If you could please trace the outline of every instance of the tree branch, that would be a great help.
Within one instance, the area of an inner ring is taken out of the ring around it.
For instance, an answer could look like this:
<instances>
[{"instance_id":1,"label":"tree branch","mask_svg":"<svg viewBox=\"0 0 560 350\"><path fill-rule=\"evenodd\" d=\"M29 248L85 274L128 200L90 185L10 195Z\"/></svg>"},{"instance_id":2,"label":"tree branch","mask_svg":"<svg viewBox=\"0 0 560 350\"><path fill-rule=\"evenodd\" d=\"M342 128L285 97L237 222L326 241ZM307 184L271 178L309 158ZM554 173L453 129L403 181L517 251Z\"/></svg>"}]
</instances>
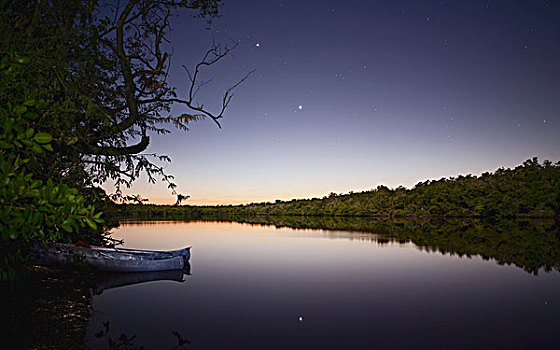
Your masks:
<instances>
[{"instance_id":1,"label":"tree branch","mask_svg":"<svg viewBox=\"0 0 560 350\"><path fill-rule=\"evenodd\" d=\"M119 156L137 154L144 151L149 145L150 139L147 135L143 134L141 140L137 144L129 146L124 147L104 146L94 146L90 147L90 153L94 155Z\"/></svg>"}]
</instances>

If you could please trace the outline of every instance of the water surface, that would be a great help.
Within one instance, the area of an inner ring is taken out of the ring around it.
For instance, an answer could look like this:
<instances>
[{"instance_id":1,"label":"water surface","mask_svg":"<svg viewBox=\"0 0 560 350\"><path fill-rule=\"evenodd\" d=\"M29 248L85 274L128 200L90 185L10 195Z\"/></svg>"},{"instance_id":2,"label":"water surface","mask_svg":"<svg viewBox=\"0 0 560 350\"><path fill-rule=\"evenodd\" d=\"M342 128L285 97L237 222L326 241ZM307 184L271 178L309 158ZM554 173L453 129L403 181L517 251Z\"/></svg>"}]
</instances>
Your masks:
<instances>
[{"instance_id":1,"label":"water surface","mask_svg":"<svg viewBox=\"0 0 560 350\"><path fill-rule=\"evenodd\" d=\"M392 239L374 233L328 230L306 230L229 222L160 222L125 222L114 233L114 238L123 238L126 247L146 249L174 249L192 244L191 275L184 275L184 282L169 279L107 289L93 299L93 311L88 331L88 345L92 348L103 348L111 341L132 339L131 344L150 349L327 349L488 348L558 348L560 344L560 275L557 270L548 268L528 272L522 267L498 264L499 260L470 254L461 256L426 248L410 240Z\"/></svg>"}]
</instances>

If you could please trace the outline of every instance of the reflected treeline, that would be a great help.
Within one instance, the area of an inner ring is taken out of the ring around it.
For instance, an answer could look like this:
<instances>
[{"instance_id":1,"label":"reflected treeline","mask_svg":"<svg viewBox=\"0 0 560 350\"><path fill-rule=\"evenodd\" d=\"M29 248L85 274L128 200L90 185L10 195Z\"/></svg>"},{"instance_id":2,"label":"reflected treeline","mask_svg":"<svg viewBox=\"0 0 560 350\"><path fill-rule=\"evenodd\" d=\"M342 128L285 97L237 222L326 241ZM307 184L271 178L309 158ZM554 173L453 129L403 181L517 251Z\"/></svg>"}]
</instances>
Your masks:
<instances>
[{"instance_id":1,"label":"reflected treeline","mask_svg":"<svg viewBox=\"0 0 560 350\"><path fill-rule=\"evenodd\" d=\"M203 217L197 219L227 221L261 225L271 225L296 229L315 229L362 232L376 234L369 237L361 235L351 239L367 239L380 244L392 242L406 243L412 242L422 250L467 257L480 256L486 260L493 259L499 264L512 264L536 275L541 269L545 271L560 271L560 224L553 220L488 220L466 219L441 219L437 220L421 219L376 219L372 218L276 216L229 216L227 217Z\"/></svg>"}]
</instances>

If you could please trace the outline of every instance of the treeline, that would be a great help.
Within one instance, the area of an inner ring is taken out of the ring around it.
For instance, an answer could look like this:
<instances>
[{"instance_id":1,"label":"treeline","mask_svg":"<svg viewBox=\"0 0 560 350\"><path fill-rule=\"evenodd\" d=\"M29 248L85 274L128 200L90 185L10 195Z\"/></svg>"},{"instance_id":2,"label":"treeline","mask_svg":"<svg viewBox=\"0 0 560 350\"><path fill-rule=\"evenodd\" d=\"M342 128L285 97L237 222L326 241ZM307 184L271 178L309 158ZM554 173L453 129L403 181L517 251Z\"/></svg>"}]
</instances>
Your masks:
<instances>
[{"instance_id":1,"label":"treeline","mask_svg":"<svg viewBox=\"0 0 560 350\"><path fill-rule=\"evenodd\" d=\"M148 205L122 205L118 207L119 215L127 217L135 216L156 217L210 215L285 215L308 216L356 216L379 217L469 217L486 218L543 217L558 217L560 213L560 162L554 163L547 160L540 164L537 158L532 158L513 169L500 168L493 173L484 173L480 176L469 175L417 183L412 189L401 187L393 189L383 186L379 186L373 190L356 193L340 194L332 193L321 199L317 198L286 201L277 200L273 203L253 203L244 205L212 206L185 206L179 207Z\"/></svg>"}]
</instances>

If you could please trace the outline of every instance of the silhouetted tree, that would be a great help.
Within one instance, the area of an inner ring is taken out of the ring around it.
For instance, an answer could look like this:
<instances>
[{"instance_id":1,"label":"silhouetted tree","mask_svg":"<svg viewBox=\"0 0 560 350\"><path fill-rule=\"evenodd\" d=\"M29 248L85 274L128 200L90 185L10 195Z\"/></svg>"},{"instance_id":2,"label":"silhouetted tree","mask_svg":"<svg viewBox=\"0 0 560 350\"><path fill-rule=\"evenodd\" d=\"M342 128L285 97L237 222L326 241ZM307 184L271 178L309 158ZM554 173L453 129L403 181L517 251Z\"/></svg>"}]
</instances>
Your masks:
<instances>
[{"instance_id":1,"label":"silhouetted tree","mask_svg":"<svg viewBox=\"0 0 560 350\"><path fill-rule=\"evenodd\" d=\"M184 196L186 195L178 194L177 192L177 199L174 205L175 206L180 206L180 205L183 200L186 200L191 197L188 195Z\"/></svg>"},{"instance_id":2,"label":"silhouetted tree","mask_svg":"<svg viewBox=\"0 0 560 350\"><path fill-rule=\"evenodd\" d=\"M31 246L30 240L46 242L75 239L87 234L86 240L99 243L104 239L98 225L104 221L91 203L101 197L99 185L112 180L116 187L115 199L121 195L121 186L128 186L144 172L152 184L158 176L175 193L173 179L154 160L169 161L168 156L145 153L150 141L150 134L167 134L171 125L187 131L189 123L203 119L210 119L220 127L220 121L232 98L232 92L248 75L231 85L219 99L219 107L213 112L197 100L197 93L206 83L201 77L203 70L216 64L231 53L237 45L223 46L214 43L191 69L185 68L186 94L180 95L167 83L172 48L167 37L170 30L170 17L181 11L210 19L217 16L220 0L139 0L117 1L91 0L5 0L0 6L0 175L0 218L2 225L2 238L0 270L2 280L13 277L13 262L22 260L21 247ZM177 114L171 113L171 104L181 105L185 111ZM141 204L146 201L137 195L126 198Z\"/></svg>"},{"instance_id":3,"label":"silhouetted tree","mask_svg":"<svg viewBox=\"0 0 560 350\"><path fill-rule=\"evenodd\" d=\"M29 58L29 66L17 73L13 81L2 81L13 88L10 94L1 96L2 101L8 101L16 95L23 95L36 102L38 116L32 123L34 127L52 134L55 153L47 155L37 167L37 176L45 178L58 178L79 188L96 186L109 180L113 181L119 194L122 185L128 186L144 172L152 184L160 177L174 191L173 177L167 174L154 160L169 161L168 156L145 153L150 141L150 134L167 134L171 125L186 131L191 122L209 118L219 126L232 97L232 90L245 80L245 76L225 90L216 111L210 110L197 100L197 92L208 82L200 79L204 69L216 64L235 50L236 44L225 46L214 44L202 56L201 60L191 68L185 67L186 94L181 95L167 82L172 48L167 36L170 30L170 17L182 11L210 19L218 15L220 0L130 0L126 1L66 0L47 1L31 0L8 0L0 8L0 44L2 56L14 51L20 56ZM171 104L183 106L184 112L171 113Z\"/></svg>"}]
</instances>

